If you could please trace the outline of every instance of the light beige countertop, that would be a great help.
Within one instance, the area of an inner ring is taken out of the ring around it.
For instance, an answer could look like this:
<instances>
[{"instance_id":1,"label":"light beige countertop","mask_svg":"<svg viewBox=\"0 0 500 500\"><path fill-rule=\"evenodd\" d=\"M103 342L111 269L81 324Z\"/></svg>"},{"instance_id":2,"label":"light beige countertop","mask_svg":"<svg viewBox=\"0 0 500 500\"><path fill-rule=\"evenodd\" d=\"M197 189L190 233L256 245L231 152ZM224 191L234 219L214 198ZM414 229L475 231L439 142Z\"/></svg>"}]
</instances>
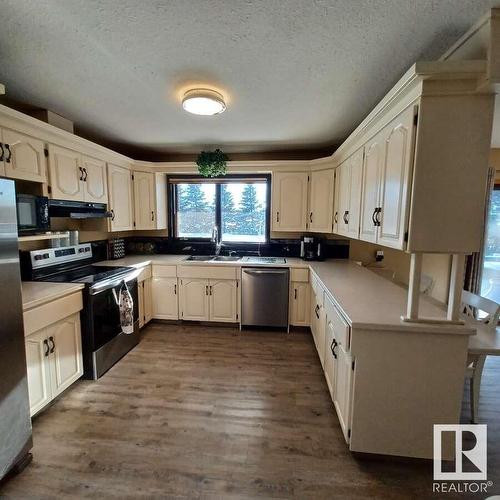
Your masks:
<instances>
[{"instance_id":1,"label":"light beige countertop","mask_svg":"<svg viewBox=\"0 0 500 500\"><path fill-rule=\"evenodd\" d=\"M475 333L475 328L470 326L442 325L403 322L400 317L406 315L407 297L407 289L349 260L330 260L323 262L309 262L309 269L316 275L323 284L334 303L339 307L351 326L359 328L425 332L434 333L461 333L469 335ZM420 316L436 318L446 318L446 310L425 297L421 295L420 306Z\"/></svg>"},{"instance_id":2,"label":"light beige countertop","mask_svg":"<svg viewBox=\"0 0 500 500\"><path fill-rule=\"evenodd\" d=\"M204 266L220 266L239 267L244 266L255 267L264 266L279 267L302 268L309 268L309 263L299 258L292 258L286 257L286 264L257 264L238 261L224 261L226 262L208 261L204 262L200 261L187 261L188 255L178 255L156 254L154 255L130 255L120 259L114 260L103 261L96 263L96 265L117 266L122 266L140 268L151 264L162 265L181 265Z\"/></svg>"},{"instance_id":3,"label":"light beige countertop","mask_svg":"<svg viewBox=\"0 0 500 500\"><path fill-rule=\"evenodd\" d=\"M66 296L83 289L84 285L80 283L61 283L39 282L22 282L22 292L23 312Z\"/></svg>"}]
</instances>

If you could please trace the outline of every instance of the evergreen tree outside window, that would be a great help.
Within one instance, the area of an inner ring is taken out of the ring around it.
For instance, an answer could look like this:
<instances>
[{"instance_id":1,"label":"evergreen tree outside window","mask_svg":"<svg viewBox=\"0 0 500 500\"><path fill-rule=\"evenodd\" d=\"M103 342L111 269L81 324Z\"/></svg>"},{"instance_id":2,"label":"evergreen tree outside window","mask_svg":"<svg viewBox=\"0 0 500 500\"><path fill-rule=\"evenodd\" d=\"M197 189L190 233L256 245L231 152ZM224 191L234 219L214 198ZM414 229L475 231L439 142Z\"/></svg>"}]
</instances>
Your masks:
<instances>
[{"instance_id":1,"label":"evergreen tree outside window","mask_svg":"<svg viewBox=\"0 0 500 500\"><path fill-rule=\"evenodd\" d=\"M172 222L175 237L183 239L211 239L214 226L219 227L219 236L222 243L262 243L267 241L269 229L269 206L268 197L270 178L262 175L254 180L253 177L239 180L237 176L226 176L219 181L207 180L190 178L189 182L182 183L182 179L170 180L173 199L175 204Z\"/></svg>"}]
</instances>

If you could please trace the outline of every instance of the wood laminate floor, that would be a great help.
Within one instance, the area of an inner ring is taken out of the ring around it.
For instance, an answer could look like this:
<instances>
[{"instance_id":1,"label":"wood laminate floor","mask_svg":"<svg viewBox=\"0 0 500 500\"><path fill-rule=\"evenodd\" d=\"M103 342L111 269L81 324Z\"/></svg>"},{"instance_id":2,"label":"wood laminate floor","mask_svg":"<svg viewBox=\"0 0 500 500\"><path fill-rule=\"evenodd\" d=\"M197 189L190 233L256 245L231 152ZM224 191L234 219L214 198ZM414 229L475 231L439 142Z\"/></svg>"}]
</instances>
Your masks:
<instances>
[{"instance_id":1,"label":"wood laminate floor","mask_svg":"<svg viewBox=\"0 0 500 500\"><path fill-rule=\"evenodd\" d=\"M427 498L431 496L432 479L430 462L403 462L355 457L349 452L343 438L310 333L240 332L234 329L190 325L182 326L153 323L145 329L142 343L97 382L80 381L34 420L34 461L22 474L11 479L0 487L0 494L10 498L235 498L343 498ZM480 410L482 420L489 424L489 476L498 484L490 492L500 494L500 393L500 360L491 357L486 364ZM464 422L468 416L468 405L464 403ZM450 494L439 498L454 498Z\"/></svg>"}]
</instances>

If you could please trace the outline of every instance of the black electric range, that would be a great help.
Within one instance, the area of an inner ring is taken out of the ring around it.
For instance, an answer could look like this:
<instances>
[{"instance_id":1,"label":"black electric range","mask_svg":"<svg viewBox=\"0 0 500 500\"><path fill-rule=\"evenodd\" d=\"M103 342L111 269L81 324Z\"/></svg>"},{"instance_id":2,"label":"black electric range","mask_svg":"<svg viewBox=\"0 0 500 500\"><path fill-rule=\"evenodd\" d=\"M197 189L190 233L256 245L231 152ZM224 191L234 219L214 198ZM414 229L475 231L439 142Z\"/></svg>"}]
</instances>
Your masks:
<instances>
[{"instance_id":1,"label":"black electric range","mask_svg":"<svg viewBox=\"0 0 500 500\"><path fill-rule=\"evenodd\" d=\"M92 254L92 248L89 243L67 247L21 252L21 267L23 280L65 283L81 283L85 285L83 292L83 308L80 314L81 322L84 378L97 379L101 376L139 342L138 300L137 279L139 271L133 268L94 265ZM134 328L132 334L125 334L122 330L118 303L119 291L125 282L131 294L134 305Z\"/></svg>"}]
</instances>

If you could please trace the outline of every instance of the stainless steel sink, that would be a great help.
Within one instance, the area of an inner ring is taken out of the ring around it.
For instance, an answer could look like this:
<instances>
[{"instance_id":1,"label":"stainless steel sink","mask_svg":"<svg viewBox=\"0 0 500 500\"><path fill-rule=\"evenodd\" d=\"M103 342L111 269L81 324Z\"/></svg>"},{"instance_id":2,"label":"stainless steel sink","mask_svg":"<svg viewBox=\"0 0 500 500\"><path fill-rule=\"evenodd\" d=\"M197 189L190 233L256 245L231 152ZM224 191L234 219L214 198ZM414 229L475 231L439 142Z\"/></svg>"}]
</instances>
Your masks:
<instances>
[{"instance_id":1,"label":"stainless steel sink","mask_svg":"<svg viewBox=\"0 0 500 500\"><path fill-rule=\"evenodd\" d=\"M211 260L215 257L212 255L205 256L201 255L191 255L185 260L190 261L195 261L206 262Z\"/></svg>"},{"instance_id":2,"label":"stainless steel sink","mask_svg":"<svg viewBox=\"0 0 500 500\"><path fill-rule=\"evenodd\" d=\"M241 257L235 256L217 256L212 259L214 261L230 262L234 262L237 261L241 259Z\"/></svg>"}]
</instances>

